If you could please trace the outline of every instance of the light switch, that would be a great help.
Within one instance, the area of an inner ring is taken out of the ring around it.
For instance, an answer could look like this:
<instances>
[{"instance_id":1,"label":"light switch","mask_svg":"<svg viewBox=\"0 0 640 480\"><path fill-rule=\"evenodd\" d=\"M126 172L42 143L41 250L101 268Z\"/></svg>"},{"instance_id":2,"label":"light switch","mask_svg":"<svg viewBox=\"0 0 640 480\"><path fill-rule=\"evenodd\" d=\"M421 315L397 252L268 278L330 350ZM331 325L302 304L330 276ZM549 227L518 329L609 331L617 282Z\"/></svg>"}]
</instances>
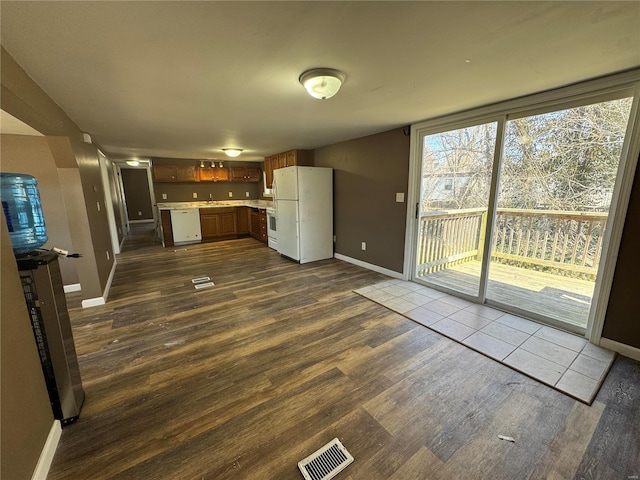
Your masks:
<instances>
[{"instance_id":1,"label":"light switch","mask_svg":"<svg viewBox=\"0 0 640 480\"><path fill-rule=\"evenodd\" d=\"M167 194L165 193L162 194L162 199L166 200L167 198Z\"/></svg>"},{"instance_id":2,"label":"light switch","mask_svg":"<svg viewBox=\"0 0 640 480\"><path fill-rule=\"evenodd\" d=\"M402 192L398 193L396 193L396 202L399 203L403 203L404 201L404 193Z\"/></svg>"},{"instance_id":3,"label":"light switch","mask_svg":"<svg viewBox=\"0 0 640 480\"><path fill-rule=\"evenodd\" d=\"M232 192L228 192L228 195L231 199L233 197L233 193Z\"/></svg>"},{"instance_id":4,"label":"light switch","mask_svg":"<svg viewBox=\"0 0 640 480\"><path fill-rule=\"evenodd\" d=\"M195 192L192 194L194 199L198 198L197 197L197 193Z\"/></svg>"}]
</instances>

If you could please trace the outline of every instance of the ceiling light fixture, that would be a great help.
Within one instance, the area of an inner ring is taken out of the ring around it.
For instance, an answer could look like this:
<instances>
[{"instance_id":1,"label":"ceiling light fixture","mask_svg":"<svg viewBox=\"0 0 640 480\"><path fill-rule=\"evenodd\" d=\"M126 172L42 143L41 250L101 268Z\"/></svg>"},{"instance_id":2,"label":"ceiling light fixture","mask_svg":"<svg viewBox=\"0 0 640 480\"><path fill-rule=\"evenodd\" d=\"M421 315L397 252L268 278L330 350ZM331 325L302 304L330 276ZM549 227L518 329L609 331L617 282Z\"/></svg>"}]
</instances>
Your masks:
<instances>
[{"instance_id":1,"label":"ceiling light fixture","mask_svg":"<svg viewBox=\"0 0 640 480\"><path fill-rule=\"evenodd\" d=\"M341 87L347 77L344 73L334 69L326 68L319 68L306 71L298 78L300 82L312 97L320 99L328 99L335 95Z\"/></svg>"},{"instance_id":2,"label":"ceiling light fixture","mask_svg":"<svg viewBox=\"0 0 640 480\"><path fill-rule=\"evenodd\" d=\"M126 164L130 166L139 166L140 164L141 163L137 160L129 160L131 161L126 161Z\"/></svg>"},{"instance_id":3,"label":"ceiling light fixture","mask_svg":"<svg viewBox=\"0 0 640 480\"><path fill-rule=\"evenodd\" d=\"M231 157L235 157L239 156L242 152L243 151L242 149L234 148L223 148L222 150L227 156Z\"/></svg>"}]
</instances>

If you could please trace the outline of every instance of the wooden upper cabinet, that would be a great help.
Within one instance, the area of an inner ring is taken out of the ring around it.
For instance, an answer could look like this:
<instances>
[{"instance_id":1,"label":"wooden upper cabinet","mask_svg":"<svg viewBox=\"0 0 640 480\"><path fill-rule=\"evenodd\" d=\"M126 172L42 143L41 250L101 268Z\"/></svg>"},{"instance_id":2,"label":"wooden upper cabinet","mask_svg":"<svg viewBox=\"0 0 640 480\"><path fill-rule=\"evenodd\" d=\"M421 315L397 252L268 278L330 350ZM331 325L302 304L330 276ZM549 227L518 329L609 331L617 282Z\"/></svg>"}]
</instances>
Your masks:
<instances>
[{"instance_id":1,"label":"wooden upper cabinet","mask_svg":"<svg viewBox=\"0 0 640 480\"><path fill-rule=\"evenodd\" d=\"M287 165L287 156L286 152L283 152L278 154L278 161L279 167L277 168L285 168Z\"/></svg>"},{"instance_id":2,"label":"wooden upper cabinet","mask_svg":"<svg viewBox=\"0 0 640 480\"><path fill-rule=\"evenodd\" d=\"M215 182L220 181L229 181L229 169L225 167L202 167L198 169L200 181L211 181Z\"/></svg>"},{"instance_id":3,"label":"wooden upper cabinet","mask_svg":"<svg viewBox=\"0 0 640 480\"><path fill-rule=\"evenodd\" d=\"M154 181L157 182L176 182L176 167L173 165L156 165L154 164L152 168Z\"/></svg>"},{"instance_id":4,"label":"wooden upper cabinet","mask_svg":"<svg viewBox=\"0 0 640 480\"><path fill-rule=\"evenodd\" d=\"M274 161L274 156L265 157L264 163L264 167L266 180L266 188L272 188L273 179ZM275 158L276 163L278 158Z\"/></svg>"},{"instance_id":5,"label":"wooden upper cabinet","mask_svg":"<svg viewBox=\"0 0 640 480\"><path fill-rule=\"evenodd\" d=\"M290 151L284 152L266 157L264 161L265 166L266 184L266 188L272 188L273 180L273 171L279 168L283 168L291 166L311 166L311 158L308 150L291 150Z\"/></svg>"},{"instance_id":6,"label":"wooden upper cabinet","mask_svg":"<svg viewBox=\"0 0 640 480\"><path fill-rule=\"evenodd\" d=\"M261 182L262 173L261 169L257 168L245 167L229 167L229 177L231 182Z\"/></svg>"},{"instance_id":7,"label":"wooden upper cabinet","mask_svg":"<svg viewBox=\"0 0 640 480\"><path fill-rule=\"evenodd\" d=\"M188 165L176 165L154 164L152 168L153 172L153 177L155 182L195 182L199 181L196 167Z\"/></svg>"},{"instance_id":8,"label":"wooden upper cabinet","mask_svg":"<svg viewBox=\"0 0 640 480\"><path fill-rule=\"evenodd\" d=\"M197 174L197 170L195 166L181 165L176 165L176 182L195 182L200 180Z\"/></svg>"}]
</instances>

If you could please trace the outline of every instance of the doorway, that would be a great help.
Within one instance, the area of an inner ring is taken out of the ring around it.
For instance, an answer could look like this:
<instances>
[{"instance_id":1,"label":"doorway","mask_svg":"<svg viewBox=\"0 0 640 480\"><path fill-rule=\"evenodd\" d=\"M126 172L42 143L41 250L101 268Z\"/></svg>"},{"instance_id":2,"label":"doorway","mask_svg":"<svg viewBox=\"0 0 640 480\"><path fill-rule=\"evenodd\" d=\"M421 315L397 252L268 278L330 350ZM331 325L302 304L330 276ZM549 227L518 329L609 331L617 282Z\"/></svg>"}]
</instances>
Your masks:
<instances>
[{"instance_id":1,"label":"doorway","mask_svg":"<svg viewBox=\"0 0 640 480\"><path fill-rule=\"evenodd\" d=\"M614 221L612 207L625 165L625 145L633 103L633 90L627 89L548 104L541 107L537 104L499 112L476 121L460 120L413 128L414 164L419 177L411 272L411 280L475 301L584 335L593 316L594 298L608 243L608 232Z\"/></svg>"}]
</instances>

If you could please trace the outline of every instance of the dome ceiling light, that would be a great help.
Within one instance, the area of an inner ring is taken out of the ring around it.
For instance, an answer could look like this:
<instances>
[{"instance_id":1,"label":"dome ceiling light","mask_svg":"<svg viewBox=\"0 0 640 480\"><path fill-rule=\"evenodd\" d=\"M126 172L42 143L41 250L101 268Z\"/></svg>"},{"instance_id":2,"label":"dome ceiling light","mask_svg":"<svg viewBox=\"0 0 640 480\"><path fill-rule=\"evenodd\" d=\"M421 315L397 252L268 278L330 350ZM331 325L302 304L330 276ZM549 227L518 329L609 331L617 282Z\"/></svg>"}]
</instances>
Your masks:
<instances>
[{"instance_id":1,"label":"dome ceiling light","mask_svg":"<svg viewBox=\"0 0 640 480\"><path fill-rule=\"evenodd\" d=\"M300 82L312 97L320 99L328 99L335 95L341 87L347 77L344 73L334 69L326 68L319 68L306 71L298 78Z\"/></svg>"},{"instance_id":2,"label":"dome ceiling light","mask_svg":"<svg viewBox=\"0 0 640 480\"><path fill-rule=\"evenodd\" d=\"M242 153L243 149L235 148L223 148L222 150L227 156L232 157L236 157L240 155Z\"/></svg>"}]
</instances>

